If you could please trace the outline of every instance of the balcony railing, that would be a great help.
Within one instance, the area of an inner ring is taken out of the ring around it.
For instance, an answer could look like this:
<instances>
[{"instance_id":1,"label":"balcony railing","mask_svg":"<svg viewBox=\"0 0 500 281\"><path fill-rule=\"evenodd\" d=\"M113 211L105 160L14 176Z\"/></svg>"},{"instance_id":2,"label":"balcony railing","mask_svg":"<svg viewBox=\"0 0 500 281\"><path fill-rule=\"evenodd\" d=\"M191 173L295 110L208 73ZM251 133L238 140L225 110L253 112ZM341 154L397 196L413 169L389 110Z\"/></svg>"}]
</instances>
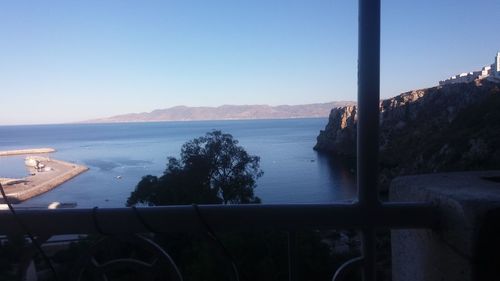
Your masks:
<instances>
[{"instance_id":1,"label":"balcony railing","mask_svg":"<svg viewBox=\"0 0 500 281\"><path fill-rule=\"evenodd\" d=\"M21 234L25 231L16 220L21 220L34 236L48 238L54 235L71 234L99 234L105 236L121 236L125 234L185 232L207 232L207 226L216 231L253 230L280 230L287 231L292 240L294 232L302 230L357 229L363 231L364 236L363 243L376 237L368 237L375 229L424 228L432 228L437 226L438 218L436 211L430 204L405 204L389 203L376 206L366 206L357 203L353 204L330 204L228 205L174 206L136 208L70 209L38 210L16 210L17 217L6 211L0 212L0 225L4 226L2 230L3 234ZM375 270L374 261L369 260L363 251L363 256L349 262L337 272L336 276L342 276L342 270L348 270L350 265L355 266L363 265L364 269ZM296 244L291 240L288 248L290 273L289 280L298 280L295 272ZM365 270L364 281L374 277L375 273L370 277ZM158 247L149 241L149 247ZM171 267L176 268L172 260ZM130 266L131 261L124 266Z\"/></svg>"},{"instance_id":2,"label":"balcony railing","mask_svg":"<svg viewBox=\"0 0 500 281\"><path fill-rule=\"evenodd\" d=\"M17 218L7 211L0 211L1 234L16 234L25 233L25 229L19 226L20 220L34 236L47 238L54 235L69 234L97 234L106 235L133 234L151 232L163 233L174 232L195 232L206 231L207 225L215 231L248 230L256 229L283 230L289 232L289 280L297 280L295 259L296 252L293 232L305 229L356 229L362 232L362 256L346 263L335 275L334 279L342 277L342 271L354 266L362 266L363 280L372 281L376 279L375 246L375 229L413 228L432 228L436 226L438 217L432 205L417 203L406 204L390 203L383 204L379 201L377 185L378 179L378 143L380 64L380 0L359 0L358 104L358 144L357 148L358 200L351 204L293 204L271 205L175 206L139 208L35 210L17 210ZM98 267L102 274L105 269L119 265L134 266L152 269L153 265L134 263L124 260ZM176 266L170 258L160 249L155 249L163 255L164 266ZM173 275L181 281L178 271ZM146 242L146 247L156 247Z\"/></svg>"}]
</instances>

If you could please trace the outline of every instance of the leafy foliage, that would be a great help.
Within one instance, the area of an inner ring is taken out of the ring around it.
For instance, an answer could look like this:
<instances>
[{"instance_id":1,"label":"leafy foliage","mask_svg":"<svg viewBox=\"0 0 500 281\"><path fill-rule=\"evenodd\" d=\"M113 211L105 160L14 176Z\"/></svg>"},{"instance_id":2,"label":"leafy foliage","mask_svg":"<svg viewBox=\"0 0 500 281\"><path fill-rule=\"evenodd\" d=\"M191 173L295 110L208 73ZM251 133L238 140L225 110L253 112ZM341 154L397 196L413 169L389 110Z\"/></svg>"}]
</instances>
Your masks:
<instances>
[{"instance_id":1,"label":"leafy foliage","mask_svg":"<svg viewBox=\"0 0 500 281\"><path fill-rule=\"evenodd\" d=\"M249 155L230 134L226 134L219 131L212 131L203 136L189 141L182 146L180 159L169 157L166 170L161 177L149 175L143 177L127 201L127 205L145 204L150 205L176 205L197 203L212 204L234 204L259 203L260 199L253 194L256 186L256 181L263 173L259 165L260 157Z\"/></svg>"}]
</instances>

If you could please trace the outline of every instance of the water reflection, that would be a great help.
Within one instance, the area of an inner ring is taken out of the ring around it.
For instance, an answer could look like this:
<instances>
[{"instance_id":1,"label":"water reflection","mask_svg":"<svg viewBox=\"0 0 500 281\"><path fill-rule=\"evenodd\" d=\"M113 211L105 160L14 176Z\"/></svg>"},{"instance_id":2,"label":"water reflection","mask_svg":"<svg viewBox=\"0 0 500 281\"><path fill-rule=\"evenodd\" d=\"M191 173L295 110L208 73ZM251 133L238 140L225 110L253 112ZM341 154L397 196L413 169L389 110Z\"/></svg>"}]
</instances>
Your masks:
<instances>
[{"instance_id":1,"label":"water reflection","mask_svg":"<svg viewBox=\"0 0 500 281\"><path fill-rule=\"evenodd\" d=\"M316 152L319 165L318 166L318 170L323 176L327 176L332 183L332 188L334 188L339 198L355 198L357 190L356 185L356 178L354 169L352 168L354 163L349 163L345 160L332 157L323 153Z\"/></svg>"},{"instance_id":2,"label":"water reflection","mask_svg":"<svg viewBox=\"0 0 500 281\"><path fill-rule=\"evenodd\" d=\"M150 161L139 160L123 158L112 158L107 160L99 159L87 159L83 160L83 163L88 166L93 167L105 171L110 171L115 169L119 167L123 168L124 167L144 167L153 163Z\"/></svg>"}]
</instances>

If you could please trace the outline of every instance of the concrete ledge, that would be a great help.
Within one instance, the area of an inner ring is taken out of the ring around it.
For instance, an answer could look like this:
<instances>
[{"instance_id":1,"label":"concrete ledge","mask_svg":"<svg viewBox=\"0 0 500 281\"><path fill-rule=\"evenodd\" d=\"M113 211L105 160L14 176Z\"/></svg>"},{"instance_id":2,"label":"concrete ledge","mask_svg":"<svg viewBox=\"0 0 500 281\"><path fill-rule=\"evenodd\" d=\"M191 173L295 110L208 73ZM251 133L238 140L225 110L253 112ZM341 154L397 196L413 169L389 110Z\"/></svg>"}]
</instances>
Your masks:
<instances>
[{"instance_id":1,"label":"concrete ledge","mask_svg":"<svg viewBox=\"0 0 500 281\"><path fill-rule=\"evenodd\" d=\"M489 215L500 210L500 171L482 171L478 172L465 172L408 176L396 178L392 183L390 189L390 201L395 202L430 202L438 206L441 223L441 228L434 230L392 230L393 281L409 280L478 280L478 275L484 265L484 245L479 237L484 237L485 222L500 224L500 220L487 219Z\"/></svg>"}]
</instances>

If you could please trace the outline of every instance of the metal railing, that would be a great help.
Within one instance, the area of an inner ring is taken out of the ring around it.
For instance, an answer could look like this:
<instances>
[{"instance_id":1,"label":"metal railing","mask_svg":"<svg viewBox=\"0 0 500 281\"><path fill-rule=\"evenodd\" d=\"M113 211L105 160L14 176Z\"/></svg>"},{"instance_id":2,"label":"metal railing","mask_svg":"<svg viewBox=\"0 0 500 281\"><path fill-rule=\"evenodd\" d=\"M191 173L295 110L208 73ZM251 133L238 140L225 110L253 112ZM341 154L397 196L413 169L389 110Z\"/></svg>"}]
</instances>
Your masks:
<instances>
[{"instance_id":1,"label":"metal railing","mask_svg":"<svg viewBox=\"0 0 500 281\"><path fill-rule=\"evenodd\" d=\"M431 204L389 203L375 208L367 207L355 202L355 204L286 204L272 205L268 204L250 205L202 205L198 207L205 221L216 231L249 230L257 228L265 230L269 230L340 229L409 228L429 228L436 225L437 219ZM44 235L75 234L83 233L94 234L127 234L151 232L165 233L174 232L191 232L202 231L204 226L200 223L198 215L191 205L136 208L137 212L132 208L74 209L34 210L17 210L17 217L28 225L33 234ZM14 217L9 212L3 211L0 214L0 223L3 227L2 232L6 234L21 234L24 230L18 226Z\"/></svg>"},{"instance_id":2,"label":"metal railing","mask_svg":"<svg viewBox=\"0 0 500 281\"><path fill-rule=\"evenodd\" d=\"M176 206L133 208L98 209L28 210L17 210L17 217L28 226L31 232L39 237L48 237L52 235L88 233L112 235L119 234L134 234L154 231L158 233L204 231L204 226L200 221L198 212L202 214L205 221L216 231L256 229L283 230L289 231L289 263L290 273L289 280L297 280L293 232L302 229L357 229L362 231L362 257L349 261L339 269L334 278L341 277L343 269L361 265L363 269L363 280L372 281L376 279L375 246L375 230L381 228L391 229L400 228L431 228L437 225L437 216L434 208L429 204L380 203L378 196L378 146L380 63L380 0L359 0L358 107L358 142L357 147L358 201L351 204L331 204L233 205ZM3 210L0 214L0 222L2 234L23 233L12 214Z\"/></svg>"},{"instance_id":3,"label":"metal railing","mask_svg":"<svg viewBox=\"0 0 500 281\"><path fill-rule=\"evenodd\" d=\"M364 271L364 280L375 280L375 268L374 233L375 229L421 228L434 228L438 223L438 216L431 204L415 203L388 203L375 206L366 205L358 203L351 204L330 204L230 205L170 206L135 208L71 209L37 210L17 210L17 218L4 211L0 213L0 225L4 226L2 230L3 234L22 234L25 230L15 221L20 219L41 242L54 235L69 234L98 234L109 237L120 237L124 234L186 232L206 232L206 224L216 231L253 230L281 230L289 232L288 250L289 280L298 280L295 232L302 230L359 229L363 234L363 243L372 243L368 245L373 248L367 253L367 244L363 245L363 256L346 262L335 274L333 280L342 280L343 270L352 270L351 267L363 265ZM166 253L151 241L147 240L140 244L155 249L168 261L168 265L178 271L177 267ZM37 254L33 248L31 254ZM204 219L200 221L200 213ZM369 258L366 254L374 255ZM99 271L106 271L99 267ZM145 269L150 269L145 265Z\"/></svg>"}]
</instances>

